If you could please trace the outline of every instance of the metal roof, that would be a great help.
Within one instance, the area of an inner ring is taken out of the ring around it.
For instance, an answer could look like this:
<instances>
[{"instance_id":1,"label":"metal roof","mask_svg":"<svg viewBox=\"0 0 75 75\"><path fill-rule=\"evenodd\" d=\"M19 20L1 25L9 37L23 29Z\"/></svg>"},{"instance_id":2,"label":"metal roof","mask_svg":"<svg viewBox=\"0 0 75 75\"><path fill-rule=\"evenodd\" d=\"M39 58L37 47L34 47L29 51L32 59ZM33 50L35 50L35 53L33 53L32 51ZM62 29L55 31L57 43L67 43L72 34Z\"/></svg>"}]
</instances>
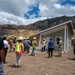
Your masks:
<instances>
[{"instance_id":1,"label":"metal roof","mask_svg":"<svg viewBox=\"0 0 75 75\"><path fill-rule=\"evenodd\" d=\"M65 22L57 25L49 28L36 33L35 35L40 34L45 32L56 28L62 26L68 25L71 29L72 35L74 34L72 21L71 20L66 22Z\"/></svg>"}]
</instances>

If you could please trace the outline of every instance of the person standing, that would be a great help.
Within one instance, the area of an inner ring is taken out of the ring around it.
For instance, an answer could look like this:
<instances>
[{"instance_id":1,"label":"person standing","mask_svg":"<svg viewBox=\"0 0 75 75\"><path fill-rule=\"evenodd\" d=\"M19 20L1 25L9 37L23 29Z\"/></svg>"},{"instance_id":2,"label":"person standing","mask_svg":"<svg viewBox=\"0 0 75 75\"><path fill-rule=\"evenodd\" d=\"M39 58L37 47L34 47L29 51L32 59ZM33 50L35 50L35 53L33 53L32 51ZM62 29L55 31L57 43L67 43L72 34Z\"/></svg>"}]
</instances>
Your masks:
<instances>
[{"instance_id":1,"label":"person standing","mask_svg":"<svg viewBox=\"0 0 75 75\"><path fill-rule=\"evenodd\" d=\"M13 51L15 51L15 45L17 41L17 36L14 36L13 43Z\"/></svg>"},{"instance_id":2,"label":"person standing","mask_svg":"<svg viewBox=\"0 0 75 75\"><path fill-rule=\"evenodd\" d=\"M42 44L42 51L45 51L46 49L46 43L47 43L45 39L43 39Z\"/></svg>"},{"instance_id":3,"label":"person standing","mask_svg":"<svg viewBox=\"0 0 75 75\"><path fill-rule=\"evenodd\" d=\"M16 56L16 67L21 67L21 63L20 65L21 61L21 58L24 51L23 38L24 37L19 37L19 39L17 43L15 44L16 48L15 46L16 50L15 48Z\"/></svg>"},{"instance_id":4,"label":"person standing","mask_svg":"<svg viewBox=\"0 0 75 75\"><path fill-rule=\"evenodd\" d=\"M25 37L23 42L24 46L24 53L26 53L27 49L27 45L26 41L27 42Z\"/></svg>"},{"instance_id":5,"label":"person standing","mask_svg":"<svg viewBox=\"0 0 75 75\"><path fill-rule=\"evenodd\" d=\"M2 62L6 63L6 59L8 48L8 41L5 39L7 39L5 35L4 35L3 39L4 47L4 61Z\"/></svg>"},{"instance_id":6,"label":"person standing","mask_svg":"<svg viewBox=\"0 0 75 75\"><path fill-rule=\"evenodd\" d=\"M26 53L27 51L28 55L30 51L31 41L30 42L29 38L28 36L26 40L26 37L23 42L24 46L24 52Z\"/></svg>"},{"instance_id":7,"label":"person standing","mask_svg":"<svg viewBox=\"0 0 75 75\"><path fill-rule=\"evenodd\" d=\"M59 40L58 48L59 46L58 56L61 57L62 55L62 48L63 42L61 38Z\"/></svg>"},{"instance_id":8,"label":"person standing","mask_svg":"<svg viewBox=\"0 0 75 75\"><path fill-rule=\"evenodd\" d=\"M74 56L74 61L75 59L75 42L74 44L73 50Z\"/></svg>"},{"instance_id":9,"label":"person standing","mask_svg":"<svg viewBox=\"0 0 75 75\"><path fill-rule=\"evenodd\" d=\"M52 38L50 38L50 41L48 43L48 58L52 58L53 56L54 45L54 41L53 43Z\"/></svg>"},{"instance_id":10,"label":"person standing","mask_svg":"<svg viewBox=\"0 0 75 75\"><path fill-rule=\"evenodd\" d=\"M32 50L31 55L34 56L35 55L36 47L37 44L36 37L34 37L32 43Z\"/></svg>"},{"instance_id":11,"label":"person standing","mask_svg":"<svg viewBox=\"0 0 75 75\"><path fill-rule=\"evenodd\" d=\"M4 75L3 63L4 57L4 45L3 40L0 36L0 75Z\"/></svg>"}]
</instances>

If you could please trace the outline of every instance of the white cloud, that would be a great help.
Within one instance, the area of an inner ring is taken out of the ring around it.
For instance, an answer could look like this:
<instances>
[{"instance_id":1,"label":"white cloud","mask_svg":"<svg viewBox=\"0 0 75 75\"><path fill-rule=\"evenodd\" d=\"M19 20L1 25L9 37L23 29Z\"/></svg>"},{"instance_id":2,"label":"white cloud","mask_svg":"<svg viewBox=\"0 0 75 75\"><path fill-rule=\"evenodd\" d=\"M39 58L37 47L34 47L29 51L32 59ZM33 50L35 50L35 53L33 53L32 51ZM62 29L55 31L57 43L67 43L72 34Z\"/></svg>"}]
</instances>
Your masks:
<instances>
[{"instance_id":1,"label":"white cloud","mask_svg":"<svg viewBox=\"0 0 75 75\"><path fill-rule=\"evenodd\" d=\"M55 17L64 15L71 16L75 15L75 6L73 5L61 5L60 2L64 1L62 0L0 0L0 23L3 24L19 24L20 25L21 24L26 25L32 23L36 21L42 20L48 18L54 18ZM33 14L31 15L27 13L30 9L31 10L33 9L28 8L32 5L36 6L37 3L39 3L39 7L38 5L40 11L39 12L39 16L42 16L39 18L35 18L36 14ZM30 15L30 19L25 19L24 14L28 14L29 17ZM74 1L75 1L75 0L71 0Z\"/></svg>"},{"instance_id":2,"label":"white cloud","mask_svg":"<svg viewBox=\"0 0 75 75\"><path fill-rule=\"evenodd\" d=\"M40 4L39 7L39 9L43 12L48 10L47 6L45 5Z\"/></svg>"},{"instance_id":3,"label":"white cloud","mask_svg":"<svg viewBox=\"0 0 75 75\"><path fill-rule=\"evenodd\" d=\"M72 6L71 9L75 11L75 6Z\"/></svg>"},{"instance_id":4,"label":"white cloud","mask_svg":"<svg viewBox=\"0 0 75 75\"><path fill-rule=\"evenodd\" d=\"M4 12L0 12L0 24L13 24L22 25L26 25L31 23L35 23L33 22L46 19L45 17L39 18L34 19L36 18L33 19L28 19L28 20L18 16L12 15L14 14L9 14Z\"/></svg>"},{"instance_id":5,"label":"white cloud","mask_svg":"<svg viewBox=\"0 0 75 75\"><path fill-rule=\"evenodd\" d=\"M34 4L36 2L34 0L30 1L31 0L0 0L0 11L2 11L13 14L19 16L24 16L24 12L25 14L29 9L29 5Z\"/></svg>"},{"instance_id":6,"label":"white cloud","mask_svg":"<svg viewBox=\"0 0 75 75\"><path fill-rule=\"evenodd\" d=\"M42 5L42 7L46 6L47 8L47 10L42 11L42 8L40 7L39 6L40 11L39 14L42 18L42 16L50 18L54 18L55 17L64 15L68 16L72 16L75 15L75 11L74 7L75 7L74 5L68 5L70 4L62 5L60 4L60 0L48 0L50 1L45 0L41 0L40 5L38 6ZM64 0L64 1L65 1L66 0ZM46 1L47 1L47 2L46 3Z\"/></svg>"},{"instance_id":7,"label":"white cloud","mask_svg":"<svg viewBox=\"0 0 75 75\"><path fill-rule=\"evenodd\" d=\"M64 6L62 6L59 4L54 4L54 6L57 10L58 9L64 8Z\"/></svg>"}]
</instances>

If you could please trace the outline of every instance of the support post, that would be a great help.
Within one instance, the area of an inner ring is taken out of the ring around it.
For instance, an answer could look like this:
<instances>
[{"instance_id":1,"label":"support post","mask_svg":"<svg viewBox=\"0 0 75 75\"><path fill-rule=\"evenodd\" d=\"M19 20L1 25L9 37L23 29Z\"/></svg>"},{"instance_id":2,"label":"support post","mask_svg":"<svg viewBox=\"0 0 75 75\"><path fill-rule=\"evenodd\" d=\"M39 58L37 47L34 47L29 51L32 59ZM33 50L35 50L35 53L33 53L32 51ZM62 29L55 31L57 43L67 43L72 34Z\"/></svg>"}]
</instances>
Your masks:
<instances>
[{"instance_id":1,"label":"support post","mask_svg":"<svg viewBox=\"0 0 75 75\"><path fill-rule=\"evenodd\" d=\"M41 37L42 35L40 33L39 42L39 49L41 49Z\"/></svg>"},{"instance_id":2,"label":"support post","mask_svg":"<svg viewBox=\"0 0 75 75\"><path fill-rule=\"evenodd\" d=\"M68 51L67 50L67 28L65 24L64 33L64 52Z\"/></svg>"}]
</instances>

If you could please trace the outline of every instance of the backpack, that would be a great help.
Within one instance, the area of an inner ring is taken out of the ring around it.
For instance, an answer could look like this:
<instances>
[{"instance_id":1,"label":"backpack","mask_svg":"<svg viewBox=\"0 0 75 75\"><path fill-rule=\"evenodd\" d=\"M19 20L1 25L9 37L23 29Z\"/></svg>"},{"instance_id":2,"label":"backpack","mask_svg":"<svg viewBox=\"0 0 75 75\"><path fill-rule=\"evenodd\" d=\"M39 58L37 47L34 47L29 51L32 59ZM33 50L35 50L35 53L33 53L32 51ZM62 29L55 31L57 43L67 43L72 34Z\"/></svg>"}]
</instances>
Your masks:
<instances>
[{"instance_id":1,"label":"backpack","mask_svg":"<svg viewBox=\"0 0 75 75\"><path fill-rule=\"evenodd\" d=\"M27 40L27 46L30 47L31 45L31 44L30 40Z\"/></svg>"}]
</instances>

